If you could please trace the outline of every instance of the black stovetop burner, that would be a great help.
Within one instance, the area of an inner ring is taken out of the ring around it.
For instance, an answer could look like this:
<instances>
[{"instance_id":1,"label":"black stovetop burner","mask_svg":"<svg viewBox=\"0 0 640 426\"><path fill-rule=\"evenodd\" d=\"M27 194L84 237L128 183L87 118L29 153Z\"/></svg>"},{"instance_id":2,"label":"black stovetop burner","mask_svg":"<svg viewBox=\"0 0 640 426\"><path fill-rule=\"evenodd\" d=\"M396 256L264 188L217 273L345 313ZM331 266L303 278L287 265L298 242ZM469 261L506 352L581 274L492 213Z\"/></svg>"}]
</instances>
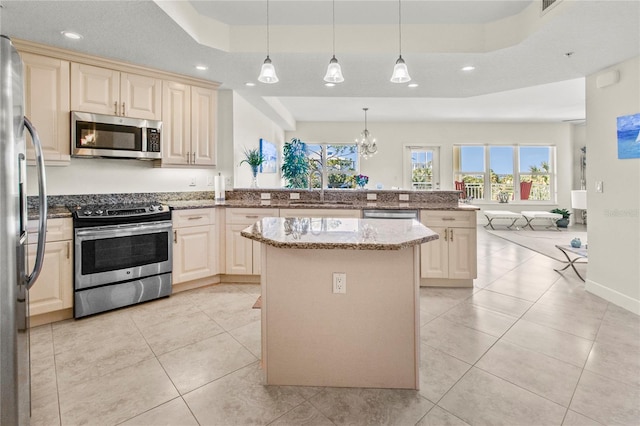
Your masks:
<instances>
[{"instance_id":1,"label":"black stovetop burner","mask_svg":"<svg viewBox=\"0 0 640 426\"><path fill-rule=\"evenodd\" d=\"M171 219L171 214L168 206L157 203L150 203L146 204L119 204L97 205L86 206L78 208L73 212L74 225L78 227L133 223L158 221Z\"/></svg>"}]
</instances>

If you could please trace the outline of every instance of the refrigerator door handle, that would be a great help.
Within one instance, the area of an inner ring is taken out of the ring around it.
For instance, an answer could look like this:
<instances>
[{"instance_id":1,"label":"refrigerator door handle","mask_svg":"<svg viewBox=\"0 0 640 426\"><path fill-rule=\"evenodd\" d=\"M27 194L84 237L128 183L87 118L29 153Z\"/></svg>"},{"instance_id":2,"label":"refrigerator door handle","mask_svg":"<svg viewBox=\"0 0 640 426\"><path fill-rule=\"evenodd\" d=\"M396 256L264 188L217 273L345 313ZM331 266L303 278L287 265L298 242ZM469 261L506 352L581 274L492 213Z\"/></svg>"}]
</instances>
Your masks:
<instances>
[{"instance_id":1,"label":"refrigerator door handle","mask_svg":"<svg viewBox=\"0 0 640 426\"><path fill-rule=\"evenodd\" d=\"M46 187L44 161L41 143L36 130L30 121L24 116L24 121L25 127L31 136L35 153L35 157L38 174L39 200L39 220L38 233L37 252L33 270L26 278L26 286L29 290L36 281L41 271L44 258L47 224L47 210Z\"/></svg>"}]
</instances>

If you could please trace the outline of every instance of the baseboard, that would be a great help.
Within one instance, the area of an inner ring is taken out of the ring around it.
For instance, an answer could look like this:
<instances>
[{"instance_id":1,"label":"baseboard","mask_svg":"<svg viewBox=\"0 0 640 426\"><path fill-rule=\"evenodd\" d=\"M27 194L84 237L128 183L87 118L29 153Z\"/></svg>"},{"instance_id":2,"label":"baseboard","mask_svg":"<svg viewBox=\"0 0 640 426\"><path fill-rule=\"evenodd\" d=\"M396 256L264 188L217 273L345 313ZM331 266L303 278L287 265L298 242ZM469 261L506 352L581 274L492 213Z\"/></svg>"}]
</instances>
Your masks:
<instances>
[{"instance_id":1,"label":"baseboard","mask_svg":"<svg viewBox=\"0 0 640 426\"><path fill-rule=\"evenodd\" d=\"M429 278L420 278L420 286L423 287L473 287L473 279L451 279Z\"/></svg>"},{"instance_id":2,"label":"baseboard","mask_svg":"<svg viewBox=\"0 0 640 426\"><path fill-rule=\"evenodd\" d=\"M172 289L172 293L176 293L217 284L220 283L220 274L215 276L203 278L176 284L173 285Z\"/></svg>"},{"instance_id":3,"label":"baseboard","mask_svg":"<svg viewBox=\"0 0 640 426\"><path fill-rule=\"evenodd\" d=\"M610 288L591 280L587 279L585 285L586 290L612 303L636 314L640 316L640 300L637 300Z\"/></svg>"},{"instance_id":4,"label":"baseboard","mask_svg":"<svg viewBox=\"0 0 640 426\"><path fill-rule=\"evenodd\" d=\"M256 284L260 284L260 275L230 275L224 274L220 276L220 283L237 283Z\"/></svg>"},{"instance_id":5,"label":"baseboard","mask_svg":"<svg viewBox=\"0 0 640 426\"><path fill-rule=\"evenodd\" d=\"M42 325L60 321L73 318L73 308L68 308L61 310L43 314L31 316L29 319L29 324L30 328L36 327Z\"/></svg>"}]
</instances>

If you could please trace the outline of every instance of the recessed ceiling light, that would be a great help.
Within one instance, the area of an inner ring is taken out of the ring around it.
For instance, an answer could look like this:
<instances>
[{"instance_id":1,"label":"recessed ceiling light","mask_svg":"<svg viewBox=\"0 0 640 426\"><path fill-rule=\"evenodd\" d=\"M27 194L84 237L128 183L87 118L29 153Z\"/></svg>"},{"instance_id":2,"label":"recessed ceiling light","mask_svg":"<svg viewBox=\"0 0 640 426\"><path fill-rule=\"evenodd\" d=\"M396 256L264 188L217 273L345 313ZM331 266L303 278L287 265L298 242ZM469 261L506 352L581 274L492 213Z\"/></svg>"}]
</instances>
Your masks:
<instances>
[{"instance_id":1,"label":"recessed ceiling light","mask_svg":"<svg viewBox=\"0 0 640 426\"><path fill-rule=\"evenodd\" d=\"M68 31L62 31L61 34L70 39L77 40L84 38L79 34L74 32Z\"/></svg>"},{"instance_id":2,"label":"recessed ceiling light","mask_svg":"<svg viewBox=\"0 0 640 426\"><path fill-rule=\"evenodd\" d=\"M204 65L197 65L194 67L198 70L203 71L208 70L208 67Z\"/></svg>"},{"instance_id":3,"label":"recessed ceiling light","mask_svg":"<svg viewBox=\"0 0 640 426\"><path fill-rule=\"evenodd\" d=\"M471 71L475 70L475 66L464 66L464 67L460 69L463 71Z\"/></svg>"},{"instance_id":4,"label":"recessed ceiling light","mask_svg":"<svg viewBox=\"0 0 640 426\"><path fill-rule=\"evenodd\" d=\"M328 82L324 84L326 87L334 87L335 85L335 83Z\"/></svg>"},{"instance_id":5,"label":"recessed ceiling light","mask_svg":"<svg viewBox=\"0 0 640 426\"><path fill-rule=\"evenodd\" d=\"M247 82L246 81L245 86L251 87L255 86L255 83L251 82Z\"/></svg>"},{"instance_id":6,"label":"recessed ceiling light","mask_svg":"<svg viewBox=\"0 0 640 426\"><path fill-rule=\"evenodd\" d=\"M407 87L412 88L418 87L420 85L417 83L411 83L407 85Z\"/></svg>"}]
</instances>

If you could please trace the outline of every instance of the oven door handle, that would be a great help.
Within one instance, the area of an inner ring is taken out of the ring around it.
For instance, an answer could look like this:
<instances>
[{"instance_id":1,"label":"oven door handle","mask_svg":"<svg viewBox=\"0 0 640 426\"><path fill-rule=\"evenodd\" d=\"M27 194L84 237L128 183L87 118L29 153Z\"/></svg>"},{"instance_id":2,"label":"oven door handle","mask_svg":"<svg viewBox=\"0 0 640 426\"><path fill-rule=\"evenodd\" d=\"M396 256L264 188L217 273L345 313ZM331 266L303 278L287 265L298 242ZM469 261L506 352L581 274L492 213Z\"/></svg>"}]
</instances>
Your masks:
<instances>
[{"instance_id":1,"label":"oven door handle","mask_svg":"<svg viewBox=\"0 0 640 426\"><path fill-rule=\"evenodd\" d=\"M144 234L155 231L160 231L162 232L171 231L172 226L172 222L166 222L162 223L142 223L122 225L114 225L98 227L76 229L75 233L76 237L92 238L95 237L113 237Z\"/></svg>"}]
</instances>

